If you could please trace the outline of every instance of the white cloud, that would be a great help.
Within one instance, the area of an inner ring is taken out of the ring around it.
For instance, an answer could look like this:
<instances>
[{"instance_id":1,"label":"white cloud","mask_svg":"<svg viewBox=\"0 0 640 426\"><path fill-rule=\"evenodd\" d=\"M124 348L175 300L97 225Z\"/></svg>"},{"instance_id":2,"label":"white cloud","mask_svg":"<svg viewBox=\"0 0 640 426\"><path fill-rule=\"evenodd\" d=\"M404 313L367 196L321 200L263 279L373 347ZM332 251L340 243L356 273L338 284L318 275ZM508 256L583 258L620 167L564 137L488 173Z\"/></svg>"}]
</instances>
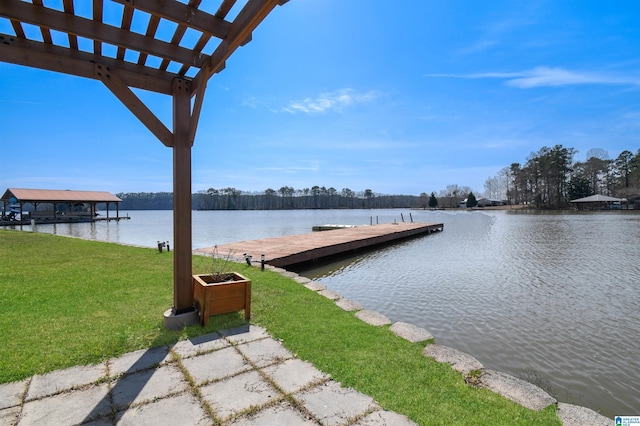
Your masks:
<instances>
[{"instance_id":1,"label":"white cloud","mask_svg":"<svg viewBox=\"0 0 640 426\"><path fill-rule=\"evenodd\" d=\"M480 73L460 75L461 74L426 74L425 77L439 77L476 79L493 78L506 80L507 85L518 88L553 87L572 85L585 84L628 85L640 86L640 78L635 75L616 74L610 73L592 72L572 71L561 68L554 68L542 66L528 70L516 72L498 72Z\"/></svg>"},{"instance_id":2,"label":"white cloud","mask_svg":"<svg viewBox=\"0 0 640 426\"><path fill-rule=\"evenodd\" d=\"M330 110L335 110L339 111L348 106L355 104L369 102L379 96L377 92L373 91L358 93L349 88L346 88L331 92L323 93L314 98L306 98L300 101L292 101L283 110L287 112L294 113L300 112L305 113L321 113Z\"/></svg>"}]
</instances>

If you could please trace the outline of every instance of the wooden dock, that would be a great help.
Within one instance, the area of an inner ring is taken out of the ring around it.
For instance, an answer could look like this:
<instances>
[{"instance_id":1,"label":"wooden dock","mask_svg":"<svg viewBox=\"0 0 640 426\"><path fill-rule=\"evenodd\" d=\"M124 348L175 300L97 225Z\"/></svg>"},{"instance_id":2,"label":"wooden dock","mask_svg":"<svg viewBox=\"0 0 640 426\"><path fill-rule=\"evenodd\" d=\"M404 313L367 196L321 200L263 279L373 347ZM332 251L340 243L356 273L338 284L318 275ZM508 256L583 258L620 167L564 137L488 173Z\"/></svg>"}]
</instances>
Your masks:
<instances>
[{"instance_id":1,"label":"wooden dock","mask_svg":"<svg viewBox=\"0 0 640 426\"><path fill-rule=\"evenodd\" d=\"M223 258L230 254L235 258L242 258L246 255L251 256L253 262L260 262L263 254L266 264L279 267L285 267L306 262L314 261L331 256L347 253L352 253L357 250L376 246L441 231L445 225L441 223L399 223L369 225L296 235L237 242L217 246L218 255ZM212 255L214 247L195 249L196 253Z\"/></svg>"},{"instance_id":2,"label":"wooden dock","mask_svg":"<svg viewBox=\"0 0 640 426\"><path fill-rule=\"evenodd\" d=\"M40 217L36 219L12 220L0 220L0 226L5 226L9 227L18 226L27 226L32 225L32 220L33 220L35 225L61 224L80 223L88 223L106 221L113 221L128 220L131 218L128 216L110 217L75 217L71 216L45 217Z\"/></svg>"}]
</instances>

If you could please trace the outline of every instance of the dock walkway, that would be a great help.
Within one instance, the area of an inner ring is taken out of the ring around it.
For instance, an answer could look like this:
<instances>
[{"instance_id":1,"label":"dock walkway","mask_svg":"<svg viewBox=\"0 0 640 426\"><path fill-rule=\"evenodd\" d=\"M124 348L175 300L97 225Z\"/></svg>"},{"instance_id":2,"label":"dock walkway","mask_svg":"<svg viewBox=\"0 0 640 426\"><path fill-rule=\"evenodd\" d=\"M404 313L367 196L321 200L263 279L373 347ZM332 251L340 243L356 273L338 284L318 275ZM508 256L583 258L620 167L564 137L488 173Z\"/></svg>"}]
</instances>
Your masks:
<instances>
[{"instance_id":1,"label":"dock walkway","mask_svg":"<svg viewBox=\"0 0 640 426\"><path fill-rule=\"evenodd\" d=\"M402 223L394 223L362 226L288 236L269 238L225 244L217 246L218 254L223 257L230 253L235 257L246 255L251 256L254 262L261 260L261 256L265 255L265 263L277 267L285 267L353 251L435 232L442 231L444 225L440 223ZM211 255L213 247L195 249L196 253Z\"/></svg>"}]
</instances>

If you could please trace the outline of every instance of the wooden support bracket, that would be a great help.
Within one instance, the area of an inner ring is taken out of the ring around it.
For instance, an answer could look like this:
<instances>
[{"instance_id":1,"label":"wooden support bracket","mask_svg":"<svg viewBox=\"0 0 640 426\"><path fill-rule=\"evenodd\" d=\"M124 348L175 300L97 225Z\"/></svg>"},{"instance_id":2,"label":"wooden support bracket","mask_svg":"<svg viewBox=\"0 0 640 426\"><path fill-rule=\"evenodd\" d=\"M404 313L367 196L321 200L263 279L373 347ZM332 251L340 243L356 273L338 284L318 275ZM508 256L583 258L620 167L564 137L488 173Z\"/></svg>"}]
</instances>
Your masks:
<instances>
[{"instance_id":1,"label":"wooden support bracket","mask_svg":"<svg viewBox=\"0 0 640 426\"><path fill-rule=\"evenodd\" d=\"M166 147L173 147L173 134L169 130L156 116L136 95L116 73L108 67L100 64L95 64L95 72L96 78L100 79L119 100L149 129Z\"/></svg>"}]
</instances>

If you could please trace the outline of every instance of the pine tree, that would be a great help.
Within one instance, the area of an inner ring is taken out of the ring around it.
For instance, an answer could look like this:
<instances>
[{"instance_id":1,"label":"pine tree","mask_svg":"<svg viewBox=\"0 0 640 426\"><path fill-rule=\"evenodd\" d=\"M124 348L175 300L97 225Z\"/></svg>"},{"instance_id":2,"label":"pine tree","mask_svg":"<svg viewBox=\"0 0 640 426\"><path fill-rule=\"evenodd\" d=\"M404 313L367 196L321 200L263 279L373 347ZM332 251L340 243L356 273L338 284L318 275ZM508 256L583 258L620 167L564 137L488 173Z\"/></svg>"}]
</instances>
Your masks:
<instances>
[{"instance_id":1,"label":"pine tree","mask_svg":"<svg viewBox=\"0 0 640 426\"><path fill-rule=\"evenodd\" d=\"M477 206L478 204L477 200L473 192L470 192L468 195L466 204L468 208L472 208Z\"/></svg>"},{"instance_id":2,"label":"pine tree","mask_svg":"<svg viewBox=\"0 0 640 426\"><path fill-rule=\"evenodd\" d=\"M430 196L428 204L430 208L436 208L438 204L438 201L433 191Z\"/></svg>"}]
</instances>

